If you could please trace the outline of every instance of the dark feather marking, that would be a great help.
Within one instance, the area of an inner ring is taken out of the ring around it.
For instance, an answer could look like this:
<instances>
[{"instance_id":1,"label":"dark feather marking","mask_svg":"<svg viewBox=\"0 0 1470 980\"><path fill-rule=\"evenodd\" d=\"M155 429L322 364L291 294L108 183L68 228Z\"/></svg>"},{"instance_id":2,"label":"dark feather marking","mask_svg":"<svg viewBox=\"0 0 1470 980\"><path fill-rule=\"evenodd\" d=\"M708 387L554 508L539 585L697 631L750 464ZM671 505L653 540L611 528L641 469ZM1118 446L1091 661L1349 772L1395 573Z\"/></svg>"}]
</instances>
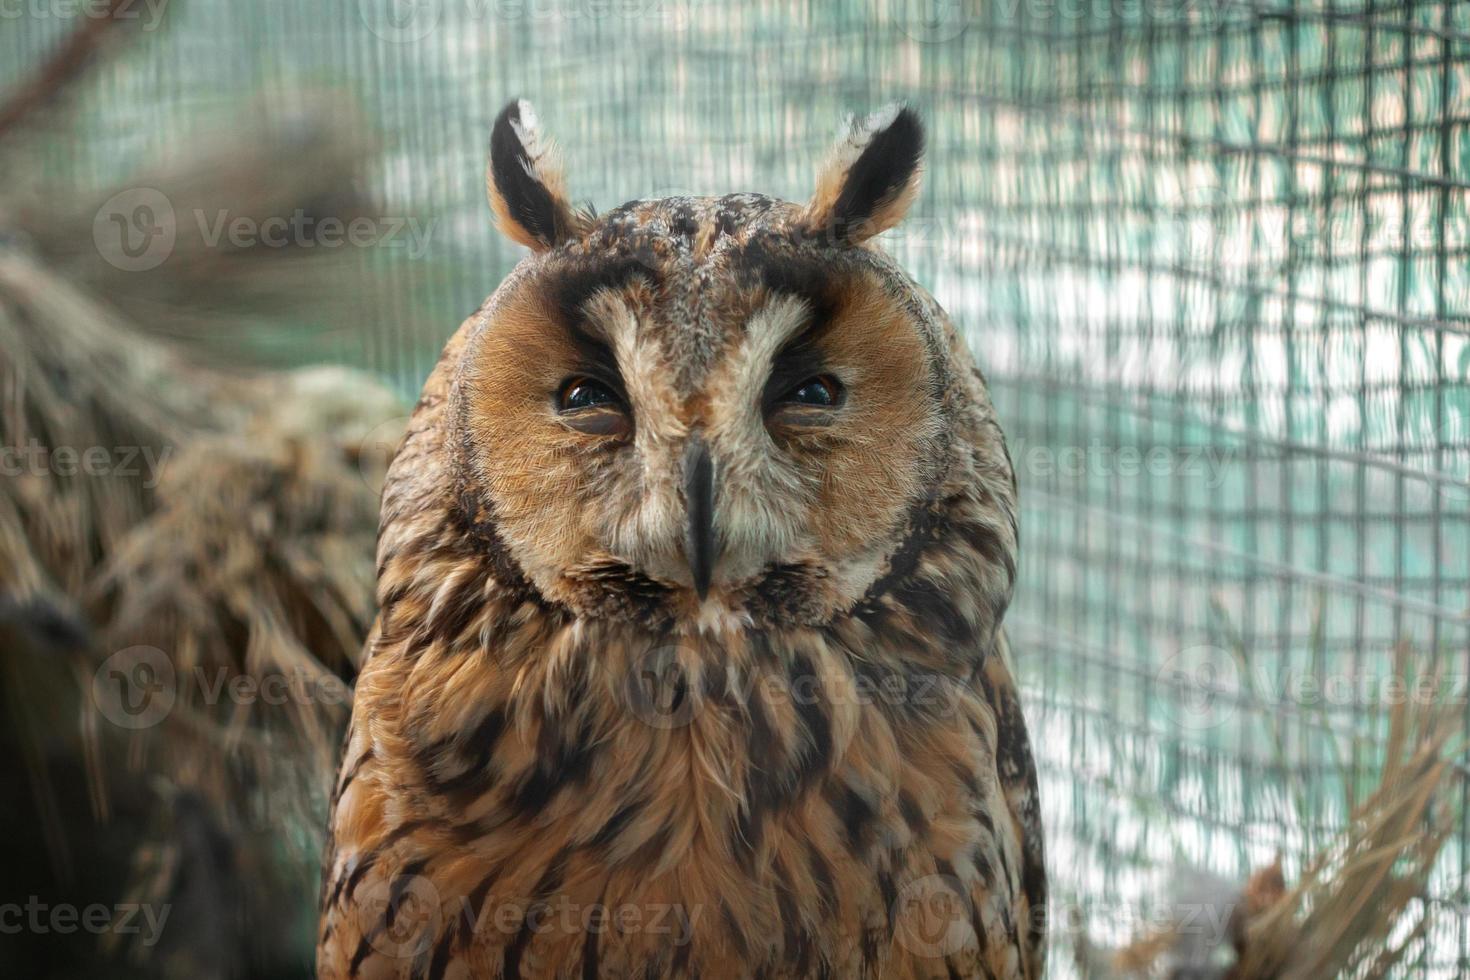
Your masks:
<instances>
[{"instance_id":1,"label":"dark feather marking","mask_svg":"<svg viewBox=\"0 0 1470 980\"><path fill-rule=\"evenodd\" d=\"M963 540L991 565L1003 568L1009 582L1014 583L1017 572L1014 555L1005 545L995 530L977 522L957 522L954 527Z\"/></svg>"},{"instance_id":2,"label":"dark feather marking","mask_svg":"<svg viewBox=\"0 0 1470 980\"><path fill-rule=\"evenodd\" d=\"M978 799L982 794L978 775L963 762L956 760L951 762L951 770L957 780L968 792L971 796Z\"/></svg>"},{"instance_id":3,"label":"dark feather marking","mask_svg":"<svg viewBox=\"0 0 1470 980\"><path fill-rule=\"evenodd\" d=\"M363 963L372 952L371 942L368 936L364 936L359 939L358 944L349 964L348 976L353 977L357 976Z\"/></svg>"},{"instance_id":4,"label":"dark feather marking","mask_svg":"<svg viewBox=\"0 0 1470 980\"><path fill-rule=\"evenodd\" d=\"M876 967L879 961L879 952L883 945L883 938L878 930L871 928L863 928L860 944L865 976L876 976Z\"/></svg>"},{"instance_id":5,"label":"dark feather marking","mask_svg":"<svg viewBox=\"0 0 1470 980\"><path fill-rule=\"evenodd\" d=\"M411 885L413 881L427 866L430 860L426 857L408 863L402 867L395 877L390 888L388 901L383 921L385 927L391 929L394 925L398 909L403 897L404 891Z\"/></svg>"},{"instance_id":6,"label":"dark feather marking","mask_svg":"<svg viewBox=\"0 0 1470 980\"><path fill-rule=\"evenodd\" d=\"M794 952L800 951L804 958L806 952L799 912L788 887L778 884L775 890L782 925L785 962L790 962Z\"/></svg>"},{"instance_id":7,"label":"dark feather marking","mask_svg":"<svg viewBox=\"0 0 1470 980\"><path fill-rule=\"evenodd\" d=\"M499 586L502 603L512 607L522 601L534 601L543 608L548 605L539 592L534 588L511 556L495 522L492 509L469 481L466 474L462 473L451 510L451 517L458 540L456 554L444 555L444 559L467 558L480 560ZM465 458L471 458L472 447L465 447ZM468 433L470 427L466 426L462 430Z\"/></svg>"},{"instance_id":8,"label":"dark feather marking","mask_svg":"<svg viewBox=\"0 0 1470 980\"><path fill-rule=\"evenodd\" d=\"M808 842L808 861L812 875L823 903L828 910L836 910L838 903L835 882L830 865L815 844Z\"/></svg>"},{"instance_id":9,"label":"dark feather marking","mask_svg":"<svg viewBox=\"0 0 1470 980\"><path fill-rule=\"evenodd\" d=\"M437 763L445 752L453 747L458 740L452 736L437 740L428 746L416 747L415 755L428 790L437 795L451 798L462 805L472 802L493 786L496 773L491 764L497 744L505 729L505 717L502 709L498 707L489 711L470 734L466 745L472 752L462 771L453 776L441 778L436 775Z\"/></svg>"},{"instance_id":10,"label":"dark feather marking","mask_svg":"<svg viewBox=\"0 0 1470 980\"><path fill-rule=\"evenodd\" d=\"M598 980L600 969L600 938L602 930L607 925L606 906L607 888L605 884L599 896L597 905L604 913L599 923L599 928L587 928L587 934L584 940L582 959L582 980Z\"/></svg>"},{"instance_id":11,"label":"dark feather marking","mask_svg":"<svg viewBox=\"0 0 1470 980\"><path fill-rule=\"evenodd\" d=\"M810 347L833 322L840 305L839 279L834 277L834 264L792 251L789 245L773 235L755 235L748 240L739 253L737 272L747 283L764 287L769 293L795 297L804 301L811 313L801 334L788 343L788 350L794 345Z\"/></svg>"},{"instance_id":12,"label":"dark feather marking","mask_svg":"<svg viewBox=\"0 0 1470 980\"><path fill-rule=\"evenodd\" d=\"M486 607L485 582L477 576L473 575L467 577L445 604L444 610L435 624L437 635L453 640L461 638L473 621Z\"/></svg>"},{"instance_id":13,"label":"dark feather marking","mask_svg":"<svg viewBox=\"0 0 1470 980\"><path fill-rule=\"evenodd\" d=\"M916 834L921 833L927 826L927 821L918 803L907 790L902 790L899 796L899 803L900 811L908 827Z\"/></svg>"},{"instance_id":14,"label":"dark feather marking","mask_svg":"<svg viewBox=\"0 0 1470 980\"><path fill-rule=\"evenodd\" d=\"M669 588L620 561L605 559L575 567L565 578L581 587L603 616L628 618L643 624L651 633L659 633L667 627L671 616L666 604L670 594Z\"/></svg>"},{"instance_id":15,"label":"dark feather marking","mask_svg":"<svg viewBox=\"0 0 1470 980\"><path fill-rule=\"evenodd\" d=\"M745 607L758 622L785 624L810 621L815 606L814 597L818 595L822 584L829 574L824 567L807 563L794 563L770 566L751 588Z\"/></svg>"},{"instance_id":16,"label":"dark feather marking","mask_svg":"<svg viewBox=\"0 0 1470 980\"><path fill-rule=\"evenodd\" d=\"M988 889L994 889L996 885L995 869L982 847L976 847L972 857L972 862L980 876L982 881Z\"/></svg>"},{"instance_id":17,"label":"dark feather marking","mask_svg":"<svg viewBox=\"0 0 1470 980\"><path fill-rule=\"evenodd\" d=\"M924 502L914 508L909 517L909 529L899 547L890 558L887 571L870 586L859 607L870 606L900 583L912 576L925 549L935 540L942 521L938 508L933 502Z\"/></svg>"},{"instance_id":18,"label":"dark feather marking","mask_svg":"<svg viewBox=\"0 0 1470 980\"><path fill-rule=\"evenodd\" d=\"M694 944L692 936L679 943L675 949L670 971L673 976L689 977L689 966Z\"/></svg>"},{"instance_id":19,"label":"dark feather marking","mask_svg":"<svg viewBox=\"0 0 1470 980\"><path fill-rule=\"evenodd\" d=\"M517 980L520 976L520 964L526 948L535 936L530 921L531 915L545 907L545 899L561 886L570 854L570 849L563 848L552 860L532 890L530 903L517 934L506 949L503 972L504 980Z\"/></svg>"},{"instance_id":20,"label":"dark feather marking","mask_svg":"<svg viewBox=\"0 0 1470 980\"><path fill-rule=\"evenodd\" d=\"M894 589L893 597L906 608L915 621L925 623L932 635L944 645L942 652L951 660L960 661L968 659L972 653L975 636L974 630L947 595L935 583L913 577Z\"/></svg>"},{"instance_id":21,"label":"dark feather marking","mask_svg":"<svg viewBox=\"0 0 1470 980\"><path fill-rule=\"evenodd\" d=\"M865 850L867 840L870 836L877 813L873 805L860 793L852 787L844 787L840 799L831 800L832 808L843 824L844 832L851 850L857 854Z\"/></svg>"},{"instance_id":22,"label":"dark feather marking","mask_svg":"<svg viewBox=\"0 0 1470 980\"><path fill-rule=\"evenodd\" d=\"M350 769L345 772L339 781L334 799L338 798L346 788L357 776L365 764L373 758L373 749L369 747L363 751L362 755L354 762ZM344 750L352 735L349 729L344 739Z\"/></svg>"},{"instance_id":23,"label":"dark feather marking","mask_svg":"<svg viewBox=\"0 0 1470 980\"><path fill-rule=\"evenodd\" d=\"M638 799L622 805L589 842L588 847L594 850L600 850L615 841L632 820L642 811L646 801Z\"/></svg>"},{"instance_id":24,"label":"dark feather marking","mask_svg":"<svg viewBox=\"0 0 1470 980\"><path fill-rule=\"evenodd\" d=\"M566 232L558 204L547 187L534 173L534 161L529 156L514 128L521 123L519 100L512 100L499 114L492 128L489 155L493 182L513 220L546 245L554 245Z\"/></svg>"},{"instance_id":25,"label":"dark feather marking","mask_svg":"<svg viewBox=\"0 0 1470 980\"><path fill-rule=\"evenodd\" d=\"M500 873L500 868L495 868L485 875L470 892L466 899L465 914L456 943L462 947L473 933L476 924L484 918L486 904L489 900L489 892Z\"/></svg>"},{"instance_id":26,"label":"dark feather marking","mask_svg":"<svg viewBox=\"0 0 1470 980\"><path fill-rule=\"evenodd\" d=\"M728 903L722 899L720 903L720 913L738 960L744 961L750 957L750 950L743 933L736 922L732 911Z\"/></svg>"},{"instance_id":27,"label":"dark feather marking","mask_svg":"<svg viewBox=\"0 0 1470 980\"><path fill-rule=\"evenodd\" d=\"M404 838L430 823L427 819L416 819L407 821L393 829L387 836L364 855L345 882L343 897L350 900L361 881L375 865L378 859L394 845Z\"/></svg>"},{"instance_id":28,"label":"dark feather marking","mask_svg":"<svg viewBox=\"0 0 1470 980\"><path fill-rule=\"evenodd\" d=\"M427 980L443 980L457 936L457 930L445 929L441 934L435 946L433 955L428 968Z\"/></svg>"},{"instance_id":29,"label":"dark feather marking","mask_svg":"<svg viewBox=\"0 0 1470 980\"><path fill-rule=\"evenodd\" d=\"M659 828L655 834L638 849L637 853L630 863L634 865L643 864L654 864L662 857L669 844L669 839L673 829L665 822Z\"/></svg>"},{"instance_id":30,"label":"dark feather marking","mask_svg":"<svg viewBox=\"0 0 1470 980\"><path fill-rule=\"evenodd\" d=\"M891 874L885 871L877 874L877 881L886 912L888 932L891 938L895 930L898 907L898 893L896 884Z\"/></svg>"},{"instance_id":31,"label":"dark feather marking","mask_svg":"<svg viewBox=\"0 0 1470 980\"><path fill-rule=\"evenodd\" d=\"M842 189L832 209L831 231L838 239L844 239L870 219L874 212L890 201L903 189L919 166L923 154L924 134L918 114L904 106L887 127L874 134L845 176Z\"/></svg>"},{"instance_id":32,"label":"dark feather marking","mask_svg":"<svg viewBox=\"0 0 1470 980\"><path fill-rule=\"evenodd\" d=\"M802 785L808 784L827 769L832 757L831 723L822 706L820 696L821 686L808 656L804 653L796 656L789 671L789 690L796 707L802 744L798 751L799 762L798 779Z\"/></svg>"},{"instance_id":33,"label":"dark feather marking","mask_svg":"<svg viewBox=\"0 0 1470 980\"><path fill-rule=\"evenodd\" d=\"M547 277L541 288L552 299L554 311L578 348L616 372L616 362L604 340L587 333L584 310L585 304L601 291L620 291L640 279L657 288L662 280L655 266L636 256L622 255L611 260L578 258L561 265Z\"/></svg>"},{"instance_id":34,"label":"dark feather marking","mask_svg":"<svg viewBox=\"0 0 1470 980\"><path fill-rule=\"evenodd\" d=\"M508 804L509 811L520 816L532 815L544 808L558 792L584 781L590 770L595 753L590 718L584 714L578 723L575 731L570 733L555 731L553 725L543 721L539 742L540 747L535 765L512 792ZM580 693L573 698L580 700Z\"/></svg>"}]
</instances>

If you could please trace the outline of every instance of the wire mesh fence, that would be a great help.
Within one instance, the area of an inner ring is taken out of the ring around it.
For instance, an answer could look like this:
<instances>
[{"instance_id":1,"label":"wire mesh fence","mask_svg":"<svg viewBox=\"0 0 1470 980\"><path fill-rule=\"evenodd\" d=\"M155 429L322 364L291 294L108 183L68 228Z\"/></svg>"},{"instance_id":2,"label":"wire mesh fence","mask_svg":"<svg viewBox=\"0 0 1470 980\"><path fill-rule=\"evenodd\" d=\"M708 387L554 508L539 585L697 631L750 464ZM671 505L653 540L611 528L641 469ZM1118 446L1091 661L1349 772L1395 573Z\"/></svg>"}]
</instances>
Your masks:
<instances>
[{"instance_id":1,"label":"wire mesh fence","mask_svg":"<svg viewBox=\"0 0 1470 980\"><path fill-rule=\"evenodd\" d=\"M79 135L47 163L47 178L99 190L238 112L259 111L287 120L326 91L348 93L352 124L381 140L372 190L404 229L350 254L392 285L393 303L360 320L305 322L270 342L281 358L364 364L413 393L448 335L518 258L491 229L481 181L483 143L495 111L512 95L531 97L564 150L572 193L604 209L630 198L753 189L801 200L843 114L905 99L924 112L930 135L927 185L912 215L888 244L962 325L991 384L1018 471L1024 500L1021 577L1008 622L1040 760L1053 880L1094 935L1123 940L1181 863L1239 878L1281 853L1290 877L1373 784L1393 698L1445 695L1470 672L1470 120L1470 3L1234 2L1227 0L877 0L803 4L677 0L447 0L232 4L177 0L135 10L157 22L81 102ZM1437 914L1416 975L1463 976L1470 972L1470 831L1462 820L1433 883ZM82 13L40 3L0 9L20 29L0 31L0 85L22 77ZM1450 657L1444 690L1406 693L1392 684L1393 648L1402 642Z\"/></svg>"}]
</instances>

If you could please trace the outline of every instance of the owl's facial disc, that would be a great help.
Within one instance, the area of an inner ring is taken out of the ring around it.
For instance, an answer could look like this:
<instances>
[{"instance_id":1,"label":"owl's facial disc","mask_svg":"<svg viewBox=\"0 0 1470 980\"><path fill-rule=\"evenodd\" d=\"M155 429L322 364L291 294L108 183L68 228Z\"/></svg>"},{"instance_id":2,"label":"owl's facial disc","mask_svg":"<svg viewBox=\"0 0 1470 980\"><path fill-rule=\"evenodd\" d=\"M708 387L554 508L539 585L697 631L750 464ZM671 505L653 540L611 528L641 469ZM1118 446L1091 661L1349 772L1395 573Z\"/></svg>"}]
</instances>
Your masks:
<instances>
[{"instance_id":1,"label":"owl's facial disc","mask_svg":"<svg viewBox=\"0 0 1470 980\"><path fill-rule=\"evenodd\" d=\"M493 317L472 341L460 385L469 458L512 558L543 596L584 613L699 619L719 610L751 621L772 615L823 622L855 604L884 569L910 512L930 486L942 439L935 354L896 285L870 259L804 254L800 248L736 241L727 250L655 266L621 257L552 252L494 306Z\"/></svg>"}]
</instances>

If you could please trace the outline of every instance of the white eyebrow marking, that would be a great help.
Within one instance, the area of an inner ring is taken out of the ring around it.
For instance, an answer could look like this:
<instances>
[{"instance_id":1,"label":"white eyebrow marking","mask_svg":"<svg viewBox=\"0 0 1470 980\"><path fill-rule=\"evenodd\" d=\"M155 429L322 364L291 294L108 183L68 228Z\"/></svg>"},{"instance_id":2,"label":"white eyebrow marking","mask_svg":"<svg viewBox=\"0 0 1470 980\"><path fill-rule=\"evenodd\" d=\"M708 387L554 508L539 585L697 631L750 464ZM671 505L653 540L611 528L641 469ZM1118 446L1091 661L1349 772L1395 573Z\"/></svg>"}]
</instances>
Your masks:
<instances>
[{"instance_id":1,"label":"white eyebrow marking","mask_svg":"<svg viewBox=\"0 0 1470 980\"><path fill-rule=\"evenodd\" d=\"M772 362L786 344L810 322L812 312L810 304L802 298L788 294L778 294L752 315L749 320L739 356L760 372L760 377L751 380L762 381Z\"/></svg>"}]
</instances>

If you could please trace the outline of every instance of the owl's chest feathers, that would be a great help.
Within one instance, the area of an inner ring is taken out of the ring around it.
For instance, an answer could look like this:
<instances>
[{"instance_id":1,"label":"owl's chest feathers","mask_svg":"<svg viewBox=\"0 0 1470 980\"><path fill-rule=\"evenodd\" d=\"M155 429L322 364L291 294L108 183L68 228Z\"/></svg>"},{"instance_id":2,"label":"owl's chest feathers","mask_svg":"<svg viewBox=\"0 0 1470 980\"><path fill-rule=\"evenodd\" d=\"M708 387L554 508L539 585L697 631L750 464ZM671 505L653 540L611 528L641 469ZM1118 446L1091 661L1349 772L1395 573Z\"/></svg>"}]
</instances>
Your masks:
<instances>
[{"instance_id":1,"label":"owl's chest feathers","mask_svg":"<svg viewBox=\"0 0 1470 980\"><path fill-rule=\"evenodd\" d=\"M775 931L842 929L848 940L887 917L900 889L923 875L994 876L1009 895L1020 864L996 769L996 716L976 672L989 654L975 649L957 661L931 626L891 610L833 628L655 640L632 630L573 623L559 628L503 616L496 654L439 650L377 662L363 694L384 700L373 713L390 732L374 749L398 755L383 766L394 773L391 810L404 817L393 845L409 863L416 847L454 856L425 868L439 892L474 900L476 917L499 907L562 901L582 906L634 906L643 917L665 914L671 928L693 929L705 915L721 935L754 942Z\"/></svg>"}]
</instances>

